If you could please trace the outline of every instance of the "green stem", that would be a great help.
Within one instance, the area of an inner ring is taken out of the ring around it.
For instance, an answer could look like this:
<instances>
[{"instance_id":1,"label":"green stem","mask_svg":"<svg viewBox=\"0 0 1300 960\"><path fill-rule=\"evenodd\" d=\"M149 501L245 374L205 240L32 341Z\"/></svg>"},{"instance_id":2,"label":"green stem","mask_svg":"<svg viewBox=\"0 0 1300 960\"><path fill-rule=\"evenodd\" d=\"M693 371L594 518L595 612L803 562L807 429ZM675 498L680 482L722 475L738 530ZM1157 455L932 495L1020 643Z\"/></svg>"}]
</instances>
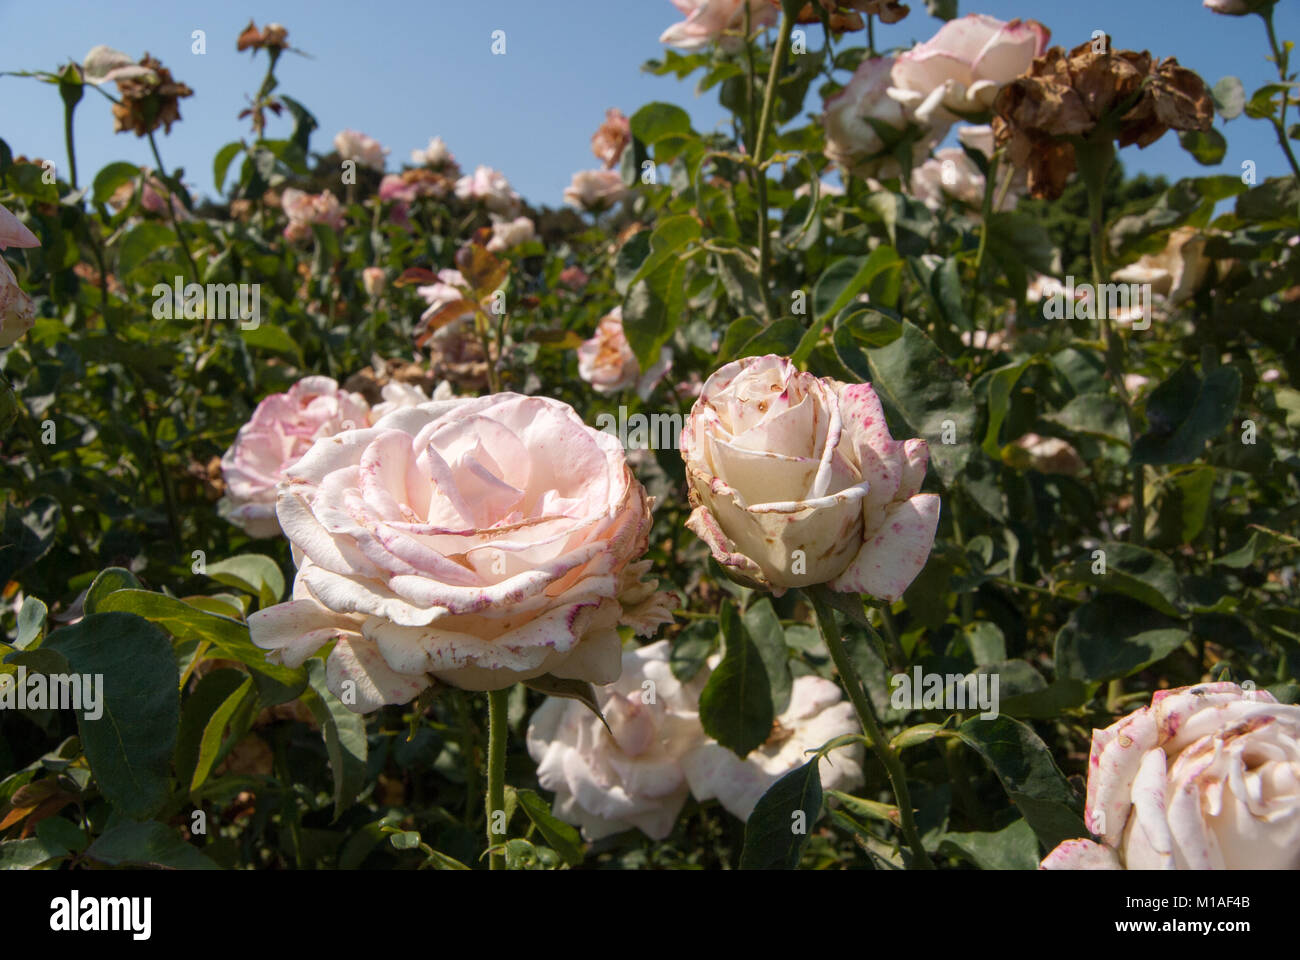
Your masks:
<instances>
[{"instance_id":1,"label":"green stem","mask_svg":"<svg viewBox=\"0 0 1300 960\"><path fill-rule=\"evenodd\" d=\"M165 205L177 237L191 269L194 281L198 282L201 278L195 261L179 224L174 207L174 196L171 187L167 185L168 194ZM159 152L154 134L150 131L148 138L157 166L157 171L164 182L169 178ZM211 318L205 318L203 343L205 342Z\"/></svg>"},{"instance_id":2,"label":"green stem","mask_svg":"<svg viewBox=\"0 0 1300 960\"><path fill-rule=\"evenodd\" d=\"M868 740L872 750L885 769L891 785L899 812L899 827L913 854L916 869L933 869L933 865L925 849L916 825L905 773L898 755L886 738L875 715L874 709L864 692L862 684L844 646L835 623L833 611L825 595L826 588L823 584L804 589L814 609L819 630Z\"/></svg>"},{"instance_id":3,"label":"green stem","mask_svg":"<svg viewBox=\"0 0 1300 960\"><path fill-rule=\"evenodd\" d=\"M776 319L777 311L771 295L769 263L770 255L770 240L768 222L767 180L764 162L766 158L767 142L773 119L776 88L782 64L789 46L794 24L792 18L783 12L780 23L777 41L772 57L754 146L753 161L757 170L759 237L759 280L771 323Z\"/></svg>"},{"instance_id":4,"label":"green stem","mask_svg":"<svg viewBox=\"0 0 1300 960\"><path fill-rule=\"evenodd\" d=\"M1084 142L1076 151L1088 194L1090 247L1093 289L1093 307L1098 316L1106 368L1111 383L1122 401L1131 437L1137 437L1137 425L1119 361L1121 342L1112 327L1102 294L1102 283L1105 276L1104 225L1104 188L1106 176L1114 159L1115 151L1107 130L1102 132L1092 140ZM1139 546L1144 542L1145 518L1145 467L1139 464L1132 467L1130 488L1131 492L1130 529L1128 539Z\"/></svg>"},{"instance_id":5,"label":"green stem","mask_svg":"<svg viewBox=\"0 0 1300 960\"><path fill-rule=\"evenodd\" d=\"M64 128L66 148L69 162L69 185L74 192L77 188L77 168L74 141L73 122L75 103L65 103Z\"/></svg>"},{"instance_id":6,"label":"green stem","mask_svg":"<svg viewBox=\"0 0 1300 960\"><path fill-rule=\"evenodd\" d=\"M1285 126L1285 118L1289 93L1283 91L1279 118L1273 122L1279 143L1295 175L1300 179L1300 167L1289 144ZM1273 10L1271 6L1262 17L1265 23L1269 41L1281 82L1287 83L1286 72L1289 58L1285 51L1278 44L1273 22Z\"/></svg>"},{"instance_id":7,"label":"green stem","mask_svg":"<svg viewBox=\"0 0 1300 960\"><path fill-rule=\"evenodd\" d=\"M497 846L505 837L499 837L492 832L497 811L504 811L505 765L508 724L508 699L509 693L508 689L489 691L489 741L486 802L488 847ZM504 854L492 853L489 862L489 870L505 870Z\"/></svg>"}]
</instances>

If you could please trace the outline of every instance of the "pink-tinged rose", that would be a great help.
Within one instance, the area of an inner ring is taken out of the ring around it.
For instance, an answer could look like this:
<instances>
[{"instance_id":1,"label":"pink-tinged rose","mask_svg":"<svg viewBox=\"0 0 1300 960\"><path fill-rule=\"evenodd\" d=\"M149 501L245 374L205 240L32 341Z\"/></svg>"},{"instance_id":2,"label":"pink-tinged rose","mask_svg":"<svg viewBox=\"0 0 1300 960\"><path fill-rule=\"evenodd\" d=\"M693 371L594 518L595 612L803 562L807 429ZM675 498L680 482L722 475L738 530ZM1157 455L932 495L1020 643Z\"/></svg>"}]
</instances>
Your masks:
<instances>
[{"instance_id":1,"label":"pink-tinged rose","mask_svg":"<svg viewBox=\"0 0 1300 960\"><path fill-rule=\"evenodd\" d=\"M168 189L152 172L149 168L141 168L141 172L144 176L144 186L140 193L140 206L144 211L160 216L166 215L168 203L177 219L186 220L192 219L191 215L179 197L173 195ZM136 195L136 180L129 180L116 189L107 202L117 211L125 209Z\"/></svg>"},{"instance_id":2,"label":"pink-tinged rose","mask_svg":"<svg viewBox=\"0 0 1300 960\"><path fill-rule=\"evenodd\" d=\"M807 751L815 750L836 737L861 732L852 705L844 699L838 684L818 676L806 675L794 679L789 706L776 718L770 739L743 759L727 748L711 740L690 752L682 762L691 793L699 801L715 798L736 817L747 821L759 799L777 780L808 761ZM819 761L819 772L823 789L849 790L862 782L863 745L857 742L835 749Z\"/></svg>"},{"instance_id":3,"label":"pink-tinged rose","mask_svg":"<svg viewBox=\"0 0 1300 960\"><path fill-rule=\"evenodd\" d=\"M386 174L381 180L378 193L381 202L398 202L408 204L414 201L419 194L416 184L406 182L400 174Z\"/></svg>"},{"instance_id":4,"label":"pink-tinged rose","mask_svg":"<svg viewBox=\"0 0 1300 960\"><path fill-rule=\"evenodd\" d=\"M650 563L638 560L647 548L651 501L628 467L619 440L585 425L569 405L549 398L508 393L427 403L390 412L371 427L320 440L286 472L276 511L298 565L292 600L248 617L252 639L274 661L298 666L332 639L336 641L326 663L327 686L355 713L409 701L436 681L472 690L495 690L544 674L601 684L616 681L621 669L620 623L645 634L666 620L667 600L642 579Z\"/></svg>"},{"instance_id":5,"label":"pink-tinged rose","mask_svg":"<svg viewBox=\"0 0 1300 960\"><path fill-rule=\"evenodd\" d=\"M596 698L609 729L584 704L571 699L547 698L534 714L527 730L527 749L538 765L537 776L540 787L555 794L553 812L558 818L580 827L585 838L592 841L635 827L654 841L669 836L689 793L682 765L683 758L706 739L698 717L698 700L708 673L702 670L686 685L677 680L669 667L670 642L663 640L622 653L622 673L616 682L596 689Z\"/></svg>"},{"instance_id":6,"label":"pink-tinged rose","mask_svg":"<svg viewBox=\"0 0 1300 960\"><path fill-rule=\"evenodd\" d=\"M825 102L823 117L827 157L843 171L861 177L892 177L900 175L901 169L892 144L881 137L877 124L897 131L897 138L902 138L916 122L910 110L887 95L891 80L892 58L870 58L862 61L845 87ZM926 131L918 136L912 150L913 166L922 163L930 149L947 132L946 127L933 131Z\"/></svg>"},{"instance_id":7,"label":"pink-tinged rose","mask_svg":"<svg viewBox=\"0 0 1300 960\"><path fill-rule=\"evenodd\" d=\"M373 266L365 268L362 272L362 283L367 295L371 297L377 297L385 291L387 282L385 272L383 268Z\"/></svg>"},{"instance_id":8,"label":"pink-tinged rose","mask_svg":"<svg viewBox=\"0 0 1300 960\"><path fill-rule=\"evenodd\" d=\"M318 438L334 436L338 432L370 425L370 406L361 394L345 392L332 378L311 375L297 382L285 393L272 394L261 401L248 422L240 428L231 447L223 454L221 465L226 491L217 508L221 516L242 528L250 537L263 538L278 536L281 530L275 514L277 484L285 478L286 471L304 455Z\"/></svg>"},{"instance_id":9,"label":"pink-tinged rose","mask_svg":"<svg viewBox=\"0 0 1300 960\"><path fill-rule=\"evenodd\" d=\"M911 177L911 193L932 210L940 210L948 199L959 201L978 212L981 208L985 187L985 178L961 148L947 148L937 151L934 157L913 169Z\"/></svg>"},{"instance_id":10,"label":"pink-tinged rose","mask_svg":"<svg viewBox=\"0 0 1300 960\"><path fill-rule=\"evenodd\" d=\"M281 196L281 204L289 222L284 231L285 238L296 242L312 235L312 224L320 224L331 230L337 231L342 230L346 223L338 198L328 190L318 194L310 194L296 188L287 188Z\"/></svg>"},{"instance_id":11,"label":"pink-tinged rose","mask_svg":"<svg viewBox=\"0 0 1300 960\"><path fill-rule=\"evenodd\" d=\"M593 337L583 342L577 351L580 377L599 394L610 395L635 386L638 394L643 399L648 398L654 387L671 367L671 350L666 346L662 348L658 362L642 375L639 365L623 329L621 306L617 306L600 321Z\"/></svg>"},{"instance_id":12,"label":"pink-tinged rose","mask_svg":"<svg viewBox=\"0 0 1300 960\"><path fill-rule=\"evenodd\" d=\"M15 275L4 257L0 255L0 349L9 346L34 326L35 305L27 293L21 288ZM10 211L0 204L0 251L10 247L27 248L39 246L41 241Z\"/></svg>"},{"instance_id":13,"label":"pink-tinged rose","mask_svg":"<svg viewBox=\"0 0 1300 960\"><path fill-rule=\"evenodd\" d=\"M612 206L624 197L628 192L618 171L601 169L576 172L573 176L571 183L563 192L564 201L577 209L591 212L599 212Z\"/></svg>"},{"instance_id":14,"label":"pink-tinged rose","mask_svg":"<svg viewBox=\"0 0 1300 960\"><path fill-rule=\"evenodd\" d=\"M1254 12L1261 12L1272 6L1275 0L1203 0L1203 6L1213 12L1224 15L1237 16L1244 16Z\"/></svg>"},{"instance_id":15,"label":"pink-tinged rose","mask_svg":"<svg viewBox=\"0 0 1300 960\"><path fill-rule=\"evenodd\" d=\"M1075 448L1063 438L1027 433L1013 442L1005 458L1015 467L1025 467L1046 474L1075 476L1087 470L1086 464Z\"/></svg>"},{"instance_id":16,"label":"pink-tinged rose","mask_svg":"<svg viewBox=\"0 0 1300 960\"><path fill-rule=\"evenodd\" d=\"M1093 730L1084 823L1098 841L1082 839L1063 842L1040 865L1045 869L1300 869L1300 706L1279 704L1271 694L1224 681L1155 692L1151 703L1102 730Z\"/></svg>"},{"instance_id":17,"label":"pink-tinged rose","mask_svg":"<svg viewBox=\"0 0 1300 960\"><path fill-rule=\"evenodd\" d=\"M590 279L587 273L575 264L564 268L559 277L559 283L571 290L578 291L584 288Z\"/></svg>"},{"instance_id":18,"label":"pink-tinged rose","mask_svg":"<svg viewBox=\"0 0 1300 960\"><path fill-rule=\"evenodd\" d=\"M500 253L529 242L535 238L536 234L534 222L526 216L521 216L511 220L493 217L492 236L485 247L489 252Z\"/></svg>"},{"instance_id":19,"label":"pink-tinged rose","mask_svg":"<svg viewBox=\"0 0 1300 960\"><path fill-rule=\"evenodd\" d=\"M743 43L746 3L749 7L751 31L775 24L778 11L766 0L672 0L674 6L686 16L685 20L669 27L660 37L660 43L685 50L697 50L719 40L724 50L733 51Z\"/></svg>"},{"instance_id":20,"label":"pink-tinged rose","mask_svg":"<svg viewBox=\"0 0 1300 960\"><path fill-rule=\"evenodd\" d=\"M461 177L455 184L455 195L464 202L481 202L490 212L506 218L513 218L519 215L522 201L503 174L484 165L479 165L473 174Z\"/></svg>"},{"instance_id":21,"label":"pink-tinged rose","mask_svg":"<svg viewBox=\"0 0 1300 960\"><path fill-rule=\"evenodd\" d=\"M352 161L362 166L382 172L386 164L386 157L389 151L373 138L357 131L346 129L337 133L333 141L336 150L344 161Z\"/></svg>"},{"instance_id":22,"label":"pink-tinged rose","mask_svg":"<svg viewBox=\"0 0 1300 960\"><path fill-rule=\"evenodd\" d=\"M924 566L933 544L940 508L938 495L919 493L930 455L924 439L893 440L879 399L869 384L849 385L798 371L788 359L770 355L729 362L709 377L680 437L693 511L686 525L707 543L717 561L738 581L782 595L786 589L825 583L836 591L870 594L890 601L899 597Z\"/></svg>"},{"instance_id":23,"label":"pink-tinged rose","mask_svg":"<svg viewBox=\"0 0 1300 960\"><path fill-rule=\"evenodd\" d=\"M368 423L372 425L394 410L414 407L432 400L448 400L454 397L450 383L444 381L437 384L431 396L427 395L421 387L413 383L397 381L392 381L381 387L381 402L374 405L369 414Z\"/></svg>"},{"instance_id":24,"label":"pink-tinged rose","mask_svg":"<svg viewBox=\"0 0 1300 960\"><path fill-rule=\"evenodd\" d=\"M440 136L434 136L429 142L428 146L422 150L418 149L411 152L411 161L416 166L423 166L438 168L455 163L455 159Z\"/></svg>"},{"instance_id":25,"label":"pink-tinged rose","mask_svg":"<svg viewBox=\"0 0 1300 960\"><path fill-rule=\"evenodd\" d=\"M24 223L14 214L2 205L0 205L0 251L10 247L29 248L40 246L40 241Z\"/></svg>"},{"instance_id":26,"label":"pink-tinged rose","mask_svg":"<svg viewBox=\"0 0 1300 960\"><path fill-rule=\"evenodd\" d=\"M617 167L626 147L631 141L630 121L622 111L616 108L608 108L605 119L591 139L591 147L594 154L608 170Z\"/></svg>"},{"instance_id":27,"label":"pink-tinged rose","mask_svg":"<svg viewBox=\"0 0 1300 960\"><path fill-rule=\"evenodd\" d=\"M1005 22L983 14L970 14L948 22L929 40L900 55L893 66L890 96L914 112L919 120L928 124L951 123L960 115L988 113L1001 86L1028 70L1034 58L1044 52L1051 32L1035 20Z\"/></svg>"}]
</instances>

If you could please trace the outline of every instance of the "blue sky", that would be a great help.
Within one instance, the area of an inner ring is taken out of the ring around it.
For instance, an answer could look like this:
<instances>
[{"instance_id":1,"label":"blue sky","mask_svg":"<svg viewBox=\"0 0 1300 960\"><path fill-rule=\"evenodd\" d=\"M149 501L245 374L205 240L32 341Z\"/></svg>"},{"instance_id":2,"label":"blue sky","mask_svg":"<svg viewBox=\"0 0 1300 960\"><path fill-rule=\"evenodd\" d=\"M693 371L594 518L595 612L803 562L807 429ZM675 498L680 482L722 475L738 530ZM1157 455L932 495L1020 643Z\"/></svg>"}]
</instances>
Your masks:
<instances>
[{"instance_id":1,"label":"blue sky","mask_svg":"<svg viewBox=\"0 0 1300 960\"><path fill-rule=\"evenodd\" d=\"M668 0L374 0L359 4L300 0L239 5L209 2L124 0L99 5L77 0L0 0L0 70L53 69L102 42L138 57L148 50L196 91L182 106L183 121L159 143L168 168L185 167L185 180L202 193L213 194L211 164L218 147L248 131L236 116L260 81L265 61L234 52L234 40L250 19L287 25L291 43L312 56L287 55L280 63L281 91L303 102L321 121L312 147L326 153L337 130L352 126L389 146L391 170L434 135L442 135L464 170L483 162L502 170L520 192L532 202L557 206L573 172L595 166L588 141L609 105L631 112L651 99L675 102L690 110L698 129L712 129L724 118L713 91L696 98L693 82L644 74L639 66L662 52L657 37L680 16ZM977 5L961 0L960 11L1038 18L1052 30L1053 42L1072 47L1099 29L1109 30L1117 46L1176 56L1212 84L1227 73L1241 77L1248 92L1275 79L1260 18L1227 18L1205 11L1198 0L983 0ZM1285 163L1268 124L1241 117L1225 125L1229 152L1221 169L1198 167L1170 135L1143 152L1131 147L1121 154L1127 169L1178 176L1240 171L1243 159L1255 160L1260 177L1282 174ZM24 78L0 77L0 134L16 153L64 162L61 102L55 87ZM89 92L75 118L81 180L111 160L152 164L147 144L128 134L113 135L108 101ZM927 39L941 24L924 13L924 0L912 0L912 15L897 25L876 30L881 47ZM1300 41L1300 2L1281 0L1276 18L1280 38ZM207 54L191 53L191 33L206 31ZM506 31L506 55L491 54L491 34Z\"/></svg>"}]
</instances>

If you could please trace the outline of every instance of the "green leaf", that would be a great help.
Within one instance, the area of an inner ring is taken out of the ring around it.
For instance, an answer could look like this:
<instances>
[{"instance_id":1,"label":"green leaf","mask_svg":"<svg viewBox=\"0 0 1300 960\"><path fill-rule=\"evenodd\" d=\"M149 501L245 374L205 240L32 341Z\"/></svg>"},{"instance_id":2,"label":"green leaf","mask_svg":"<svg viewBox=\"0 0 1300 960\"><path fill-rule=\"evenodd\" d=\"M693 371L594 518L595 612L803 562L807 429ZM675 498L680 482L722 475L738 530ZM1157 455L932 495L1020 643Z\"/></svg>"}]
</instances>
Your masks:
<instances>
[{"instance_id":1,"label":"green leaf","mask_svg":"<svg viewBox=\"0 0 1300 960\"><path fill-rule=\"evenodd\" d=\"M57 842L50 842L38 836L24 839L0 842L0 870L30 870L51 860L60 859L68 855L69 851Z\"/></svg>"},{"instance_id":2,"label":"green leaf","mask_svg":"<svg viewBox=\"0 0 1300 960\"><path fill-rule=\"evenodd\" d=\"M367 747L364 717L349 710L326 686L324 663L318 659L307 660L310 688L301 696L321 728L334 781L334 822L338 819L366 783Z\"/></svg>"},{"instance_id":3,"label":"green leaf","mask_svg":"<svg viewBox=\"0 0 1300 960\"><path fill-rule=\"evenodd\" d=\"M1000 710L1004 715L1034 719L1057 719L1066 711L1082 706L1091 698L1090 686L1076 679L1059 679L1043 689L1031 691L1014 696L1000 698Z\"/></svg>"},{"instance_id":4,"label":"green leaf","mask_svg":"<svg viewBox=\"0 0 1300 960\"><path fill-rule=\"evenodd\" d=\"M522 681L523 685L549 696L576 700L582 703L597 716L608 729L608 725L603 716L592 684L586 681L568 678L559 678L549 673Z\"/></svg>"},{"instance_id":5,"label":"green leaf","mask_svg":"<svg viewBox=\"0 0 1300 960\"><path fill-rule=\"evenodd\" d=\"M929 445L932 466L945 484L952 484L969 459L976 418L974 399L965 381L923 331L904 319L901 336L887 346L853 352L857 344L848 345L841 336L852 337L844 326L836 330L835 345L839 357L851 371L870 381L884 401L901 415L910 434L923 437ZM956 443L944 443L946 421L951 421ZM860 357L863 353L870 367L862 370Z\"/></svg>"},{"instance_id":6,"label":"green leaf","mask_svg":"<svg viewBox=\"0 0 1300 960\"><path fill-rule=\"evenodd\" d=\"M1212 127L1205 131L1192 130L1184 131L1179 134L1179 143L1199 163L1206 166L1216 166L1222 162L1227 150L1227 142L1219 131Z\"/></svg>"},{"instance_id":7,"label":"green leaf","mask_svg":"<svg viewBox=\"0 0 1300 960\"><path fill-rule=\"evenodd\" d=\"M652 102L637 110L630 119L630 127L633 135L647 145L652 145L662 139L675 136L688 136L691 132L690 115L682 108L672 104L660 102Z\"/></svg>"},{"instance_id":8,"label":"green leaf","mask_svg":"<svg viewBox=\"0 0 1300 960\"><path fill-rule=\"evenodd\" d=\"M218 150L214 158L213 167L214 184L219 195L224 194L224 183L230 163L244 148L243 142L235 141L226 144Z\"/></svg>"},{"instance_id":9,"label":"green leaf","mask_svg":"<svg viewBox=\"0 0 1300 960\"><path fill-rule=\"evenodd\" d=\"M1216 109L1224 120L1234 119L1243 111L1245 104L1245 96L1243 84L1239 78L1230 75L1222 78L1214 85L1211 92Z\"/></svg>"},{"instance_id":10,"label":"green leaf","mask_svg":"<svg viewBox=\"0 0 1300 960\"><path fill-rule=\"evenodd\" d=\"M656 226L649 238L649 252L629 282L629 286L645 278L665 263L683 247L700 237L701 231L700 223L693 215L683 214L666 218Z\"/></svg>"},{"instance_id":11,"label":"green leaf","mask_svg":"<svg viewBox=\"0 0 1300 960\"><path fill-rule=\"evenodd\" d=\"M149 255L160 248L177 249L177 237L171 228L159 223L151 222L142 222L131 229L122 239L119 246L119 270L122 275L127 275Z\"/></svg>"},{"instance_id":12,"label":"green leaf","mask_svg":"<svg viewBox=\"0 0 1300 960\"><path fill-rule=\"evenodd\" d=\"M36 597L30 596L24 600L23 605L16 618L16 632L14 645L17 649L22 650L27 648L40 639L43 634L48 613L45 603Z\"/></svg>"},{"instance_id":13,"label":"green leaf","mask_svg":"<svg viewBox=\"0 0 1300 960\"><path fill-rule=\"evenodd\" d=\"M1045 414L1043 419L1058 424L1074 433L1093 437L1128 446L1131 440L1124 405L1115 395L1102 393L1084 393L1073 398L1058 411Z\"/></svg>"},{"instance_id":14,"label":"green leaf","mask_svg":"<svg viewBox=\"0 0 1300 960\"><path fill-rule=\"evenodd\" d=\"M742 615L742 622L760 654L768 677L773 712L777 715L783 713L789 704L793 683L789 663L789 652L785 639L785 633L769 597L764 596L749 606Z\"/></svg>"},{"instance_id":15,"label":"green leaf","mask_svg":"<svg viewBox=\"0 0 1300 960\"><path fill-rule=\"evenodd\" d=\"M173 829L162 823L150 821L141 823L123 822L111 828L96 839L86 851L88 858L113 866L149 866L191 870L212 870L220 868L211 859L183 840Z\"/></svg>"},{"instance_id":16,"label":"green leaf","mask_svg":"<svg viewBox=\"0 0 1300 960\"><path fill-rule=\"evenodd\" d=\"M832 263L819 277L814 287L812 296L814 316L824 324L846 306L883 271L902 262L893 246L882 244L866 257L846 257Z\"/></svg>"},{"instance_id":17,"label":"green leaf","mask_svg":"<svg viewBox=\"0 0 1300 960\"><path fill-rule=\"evenodd\" d=\"M695 621L681 631L673 638L670 656L670 667L674 676L683 683L689 682L705 665L717 644L720 627L715 619L705 621Z\"/></svg>"},{"instance_id":18,"label":"green leaf","mask_svg":"<svg viewBox=\"0 0 1300 960\"><path fill-rule=\"evenodd\" d=\"M1001 661L1006 659L1006 644L1002 629L996 623L981 620L965 624L963 630L975 662L980 666Z\"/></svg>"},{"instance_id":19,"label":"green leaf","mask_svg":"<svg viewBox=\"0 0 1300 960\"><path fill-rule=\"evenodd\" d=\"M255 706L252 677L234 669L221 669L205 675L183 708L176 752L176 766L178 777L191 793L198 790L221 758L223 742L231 746L243 732L234 721L241 707ZM237 726L228 741L224 735L228 725Z\"/></svg>"},{"instance_id":20,"label":"green leaf","mask_svg":"<svg viewBox=\"0 0 1300 960\"><path fill-rule=\"evenodd\" d=\"M667 342L680 322L685 298L685 261L673 257L662 264L645 278L631 285L623 305L624 330L629 343L643 370L648 369L657 361L660 350Z\"/></svg>"},{"instance_id":21,"label":"green leaf","mask_svg":"<svg viewBox=\"0 0 1300 960\"><path fill-rule=\"evenodd\" d=\"M577 866L581 864L584 854L584 844L578 831L572 826L561 821L552 814L549 806L543 798L531 789L515 789L520 806L545 839L548 844L558 852L565 862L571 866Z\"/></svg>"},{"instance_id":22,"label":"green leaf","mask_svg":"<svg viewBox=\"0 0 1300 960\"><path fill-rule=\"evenodd\" d=\"M1231 422L1240 394L1241 378L1237 369L1229 366L1216 368L1202 381L1193 371L1190 363L1184 363L1176 373L1153 390L1146 403L1146 412L1149 428L1133 445L1131 463L1158 465L1190 463L1202 455L1207 441L1222 433Z\"/></svg>"},{"instance_id":23,"label":"green leaf","mask_svg":"<svg viewBox=\"0 0 1300 960\"><path fill-rule=\"evenodd\" d=\"M124 814L135 819L147 818L157 812L167 800L170 765L181 714L178 695L179 673L171 644L164 633L142 618L126 613L94 613L72 626L61 628L47 636L42 649L57 652L67 659L71 673L103 677L98 689L100 717L88 720L85 709L77 711L78 730L88 762L103 796Z\"/></svg>"},{"instance_id":24,"label":"green leaf","mask_svg":"<svg viewBox=\"0 0 1300 960\"><path fill-rule=\"evenodd\" d=\"M1090 681L1104 681L1131 675L1162 659L1189 639L1189 635L1180 622L1128 596L1108 596L1095 599L1077 608L1056 636L1055 659L1058 677Z\"/></svg>"},{"instance_id":25,"label":"green leaf","mask_svg":"<svg viewBox=\"0 0 1300 960\"><path fill-rule=\"evenodd\" d=\"M717 358L719 363L726 363L741 356L741 351L745 344L763 330L763 324L755 316L742 316L735 320L728 326L720 344Z\"/></svg>"},{"instance_id":26,"label":"green leaf","mask_svg":"<svg viewBox=\"0 0 1300 960\"><path fill-rule=\"evenodd\" d=\"M206 565L206 575L223 584L257 596L262 608L276 604L284 593L285 585L283 574L275 561L268 557L256 554L246 554L229 558L220 562Z\"/></svg>"},{"instance_id":27,"label":"green leaf","mask_svg":"<svg viewBox=\"0 0 1300 960\"><path fill-rule=\"evenodd\" d=\"M1051 850L1063 840L1088 836L1079 812L1079 799L1054 761L1047 747L1029 726L1006 716L990 720L971 718L957 729L957 735L980 755L997 776L1013 803L1017 805L1045 849Z\"/></svg>"},{"instance_id":28,"label":"green leaf","mask_svg":"<svg viewBox=\"0 0 1300 960\"><path fill-rule=\"evenodd\" d=\"M757 803L746 824L744 844L739 865L741 869L797 869L810 830L820 817L823 797L819 771L819 758L815 758L785 775L770 787Z\"/></svg>"},{"instance_id":29,"label":"green leaf","mask_svg":"<svg viewBox=\"0 0 1300 960\"><path fill-rule=\"evenodd\" d=\"M261 688L264 704L269 705L293 699L306 684L306 676L302 668L293 669L266 661L266 652L254 645L249 638L247 625L239 621L197 609L176 598L144 590L120 589L103 598L99 608L105 611L124 611L134 613L160 625L177 638L197 637L210 641L224 657L238 661L283 686L283 700L267 700L268 688Z\"/></svg>"},{"instance_id":30,"label":"green leaf","mask_svg":"<svg viewBox=\"0 0 1300 960\"><path fill-rule=\"evenodd\" d=\"M114 162L103 167L96 175L93 182L91 197L93 203L97 205L106 203L123 184L130 182L140 176L140 170L137 165L125 162Z\"/></svg>"},{"instance_id":31,"label":"green leaf","mask_svg":"<svg viewBox=\"0 0 1300 960\"><path fill-rule=\"evenodd\" d=\"M142 585L132 572L122 567L108 567L96 575L83 601L83 609L86 614L100 612L101 604L108 595L118 590L127 589L137 589Z\"/></svg>"},{"instance_id":32,"label":"green leaf","mask_svg":"<svg viewBox=\"0 0 1300 960\"><path fill-rule=\"evenodd\" d=\"M1181 597L1177 572L1172 561L1164 555L1130 543L1108 542L1102 544L1080 557L1060 574L1062 579L1089 585L1101 590L1125 595L1138 600L1170 616L1181 616L1185 611ZM1096 549L1104 553L1105 573L1095 573L1093 555Z\"/></svg>"},{"instance_id":33,"label":"green leaf","mask_svg":"<svg viewBox=\"0 0 1300 960\"><path fill-rule=\"evenodd\" d=\"M1021 376L1033 362L1031 357L1020 362L1002 367L990 374L988 390L988 404L989 420L988 427L983 443L983 449L987 455L996 460L1001 458L999 437L1002 424L1010 408L1012 392Z\"/></svg>"},{"instance_id":34,"label":"green leaf","mask_svg":"<svg viewBox=\"0 0 1300 960\"><path fill-rule=\"evenodd\" d=\"M721 627L725 645L724 657L712 674L700 697L699 716L705 732L743 759L770 736L774 716L770 684L763 659L732 602L723 602Z\"/></svg>"},{"instance_id":35,"label":"green leaf","mask_svg":"<svg viewBox=\"0 0 1300 960\"><path fill-rule=\"evenodd\" d=\"M959 856L982 870L1035 870L1039 864L1038 844L1034 830L1025 818L1016 820L1001 830L994 832L952 832L944 834L938 850L939 854Z\"/></svg>"}]
</instances>

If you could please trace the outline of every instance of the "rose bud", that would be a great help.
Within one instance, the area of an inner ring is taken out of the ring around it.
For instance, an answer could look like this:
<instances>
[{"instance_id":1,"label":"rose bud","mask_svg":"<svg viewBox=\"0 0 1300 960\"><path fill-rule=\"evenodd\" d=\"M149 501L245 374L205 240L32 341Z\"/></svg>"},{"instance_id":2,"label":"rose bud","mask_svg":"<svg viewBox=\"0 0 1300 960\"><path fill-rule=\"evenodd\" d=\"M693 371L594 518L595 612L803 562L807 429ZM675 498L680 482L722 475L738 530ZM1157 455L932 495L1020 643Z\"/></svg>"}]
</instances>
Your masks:
<instances>
[{"instance_id":1,"label":"rose bud","mask_svg":"<svg viewBox=\"0 0 1300 960\"><path fill-rule=\"evenodd\" d=\"M1218 682L1155 692L1151 703L1104 729L1093 731L1084 822L1100 843L1085 838L1063 842L1042 861L1041 869L1300 869L1300 706L1279 704L1269 692L1243 688L1231 682Z\"/></svg>"},{"instance_id":2,"label":"rose bud","mask_svg":"<svg viewBox=\"0 0 1300 960\"><path fill-rule=\"evenodd\" d=\"M798 371L788 359L772 355L737 360L716 371L706 382L680 438L693 511L686 525L709 545L715 558L737 581L770 590L779 597L789 588L826 583L832 590L870 594L890 601L899 597L923 567L932 547L940 510L938 495L919 493L930 457L924 439L893 440L879 400L870 384L849 385Z\"/></svg>"}]
</instances>

